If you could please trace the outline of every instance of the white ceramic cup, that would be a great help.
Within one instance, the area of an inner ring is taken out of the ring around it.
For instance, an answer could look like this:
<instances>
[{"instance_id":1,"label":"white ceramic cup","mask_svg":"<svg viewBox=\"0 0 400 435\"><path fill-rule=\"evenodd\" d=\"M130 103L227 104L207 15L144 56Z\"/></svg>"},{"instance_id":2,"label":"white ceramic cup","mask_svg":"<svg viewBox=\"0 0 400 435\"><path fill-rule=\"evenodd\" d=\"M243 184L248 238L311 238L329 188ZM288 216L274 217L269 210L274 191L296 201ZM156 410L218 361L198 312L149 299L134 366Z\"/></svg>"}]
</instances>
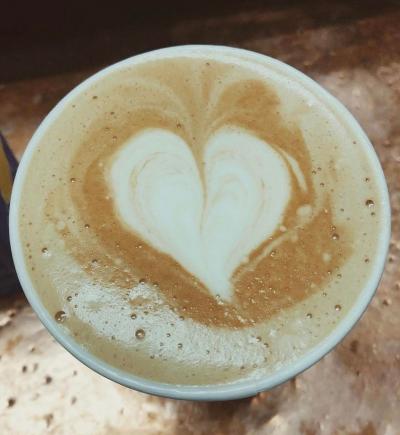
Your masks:
<instances>
[{"instance_id":1,"label":"white ceramic cup","mask_svg":"<svg viewBox=\"0 0 400 435\"><path fill-rule=\"evenodd\" d=\"M10 235L13 258L18 276L26 297L44 325L60 344L84 364L104 376L127 387L144 392L176 399L203 400L228 400L248 397L272 388L288 380L313 365L339 343L359 319L368 305L377 288L383 271L390 238L390 207L387 187L383 172L375 152L368 138L350 112L337 100L310 78L293 68L279 61L260 54L229 47L201 46L185 46L168 48L132 57L102 70L83 82L62 99L48 115L38 128L30 141L21 161L13 188L10 212ZM354 132L374 168L373 176L379 187L382 199L382 219L384 220L378 243L378 256L372 267L370 279L364 287L360 289L359 297L343 319L329 336L297 360L261 379L242 380L232 384L201 386L174 385L161 383L142 378L115 368L89 353L59 326L43 305L30 278L24 258L19 231L19 214L21 194L29 164L44 133L74 97L85 91L92 84L117 69L125 67L147 57L155 58L159 53L172 55L176 52L199 50L205 51L217 49L226 54L244 53L250 58L263 62L269 67L299 82L308 90L322 99L330 109L340 116L341 120Z\"/></svg>"}]
</instances>

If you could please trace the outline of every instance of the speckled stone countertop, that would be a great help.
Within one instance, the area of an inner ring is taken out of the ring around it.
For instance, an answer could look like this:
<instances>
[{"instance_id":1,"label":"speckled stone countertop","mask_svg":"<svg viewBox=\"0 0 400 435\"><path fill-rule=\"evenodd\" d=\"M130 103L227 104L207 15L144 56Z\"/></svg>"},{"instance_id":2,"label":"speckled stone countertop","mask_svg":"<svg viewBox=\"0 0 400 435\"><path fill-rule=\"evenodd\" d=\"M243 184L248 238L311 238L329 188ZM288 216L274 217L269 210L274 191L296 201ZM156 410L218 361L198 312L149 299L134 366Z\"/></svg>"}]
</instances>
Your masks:
<instances>
[{"instance_id":1,"label":"speckled stone countertop","mask_svg":"<svg viewBox=\"0 0 400 435\"><path fill-rule=\"evenodd\" d=\"M393 1L369 11L363 2L322 2L315 12L309 9L312 5L285 1L283 7L243 6L242 10L197 19L192 17L170 23L168 29L169 40L159 40L159 46L193 42L226 44L251 49L281 59L308 74L341 100L357 118L371 139L382 163L389 187L392 207L392 238L386 268L378 292L362 319L341 344L312 368L281 386L252 398L224 403L199 403L163 399L131 391L103 378L82 365L57 344L41 324L21 294L0 301L0 434L213 434L396 435L400 433L400 84L400 3ZM99 68L100 64L74 72L0 83L0 129L19 158L22 154L28 140L41 120L61 97L82 80ZM136 52L134 46L125 56Z\"/></svg>"}]
</instances>

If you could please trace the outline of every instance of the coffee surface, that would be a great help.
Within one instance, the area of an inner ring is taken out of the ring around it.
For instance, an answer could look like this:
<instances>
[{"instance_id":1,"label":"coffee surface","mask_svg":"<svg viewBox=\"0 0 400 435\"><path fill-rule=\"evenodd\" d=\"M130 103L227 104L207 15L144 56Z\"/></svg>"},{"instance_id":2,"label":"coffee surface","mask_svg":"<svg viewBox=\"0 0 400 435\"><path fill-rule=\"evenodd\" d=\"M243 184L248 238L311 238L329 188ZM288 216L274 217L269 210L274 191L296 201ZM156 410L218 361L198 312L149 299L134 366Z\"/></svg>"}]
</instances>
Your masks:
<instances>
[{"instance_id":1,"label":"coffee surface","mask_svg":"<svg viewBox=\"0 0 400 435\"><path fill-rule=\"evenodd\" d=\"M46 308L61 326L94 355L121 369L158 381L182 384L210 384L266 375L298 358L328 335L356 300L373 267L380 230L381 202L371 161L361 144L364 138L352 130L345 119L306 83L271 61L240 51L211 48L182 48L148 55L120 65L87 83L58 112L54 121L40 138L27 173L21 203L20 230L32 280Z\"/></svg>"}]
</instances>

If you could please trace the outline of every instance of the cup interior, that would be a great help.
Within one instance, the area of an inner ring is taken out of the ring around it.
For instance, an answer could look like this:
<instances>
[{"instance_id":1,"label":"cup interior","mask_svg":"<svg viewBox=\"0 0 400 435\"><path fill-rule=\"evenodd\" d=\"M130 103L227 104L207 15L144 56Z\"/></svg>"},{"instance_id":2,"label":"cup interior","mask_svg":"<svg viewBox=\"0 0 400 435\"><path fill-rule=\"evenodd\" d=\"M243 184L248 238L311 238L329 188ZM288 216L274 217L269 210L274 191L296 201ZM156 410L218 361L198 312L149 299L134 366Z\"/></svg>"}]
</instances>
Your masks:
<instances>
[{"instance_id":1,"label":"cup interior","mask_svg":"<svg viewBox=\"0 0 400 435\"><path fill-rule=\"evenodd\" d=\"M251 396L274 387L297 375L318 361L344 338L366 309L378 286L383 271L390 240L390 206L387 186L379 160L368 138L350 112L337 100L314 81L297 70L279 61L263 55L235 48L208 46L185 46L167 48L129 58L102 70L82 83L61 100L40 125L30 141L21 161L13 187L10 211L10 237L12 252L16 270L22 287L28 300L42 322L56 340L80 361L100 374L127 387L140 391L169 398L207 401L237 399ZM21 193L29 164L44 132L72 98L81 93L94 82L116 69L125 67L142 57L153 57L166 52L172 56L176 52L199 50L215 50L216 48L225 54L245 53L248 57L265 63L279 72L287 75L321 98L357 135L374 169L374 176L377 181L383 202L383 216L382 231L379 238L377 259L371 272L369 281L360 291L356 302L329 336L293 363L261 379L244 380L229 384L194 386L170 385L141 378L115 368L89 353L61 328L57 324L54 319L47 311L41 301L31 280L25 263L19 231L19 213Z\"/></svg>"}]
</instances>

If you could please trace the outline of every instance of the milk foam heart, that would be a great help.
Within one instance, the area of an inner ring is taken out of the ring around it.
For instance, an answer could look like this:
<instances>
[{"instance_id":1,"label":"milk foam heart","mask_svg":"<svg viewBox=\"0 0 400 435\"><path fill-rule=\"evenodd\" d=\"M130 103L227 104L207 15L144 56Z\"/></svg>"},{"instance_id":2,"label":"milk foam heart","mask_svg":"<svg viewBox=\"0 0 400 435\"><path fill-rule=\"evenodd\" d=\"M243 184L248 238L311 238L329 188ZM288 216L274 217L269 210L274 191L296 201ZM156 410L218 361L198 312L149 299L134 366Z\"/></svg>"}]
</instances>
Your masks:
<instances>
[{"instance_id":1,"label":"milk foam heart","mask_svg":"<svg viewBox=\"0 0 400 435\"><path fill-rule=\"evenodd\" d=\"M215 132L206 145L202 166L198 167L190 149L181 137L173 133L159 129L145 130L124 143L112 163L110 176L115 206L124 223L145 241L173 258L189 272L202 281L214 296L230 301L235 290L230 279L234 271L258 245L273 234L280 224L291 193L290 177L287 166L282 156L268 144L243 130L231 128L225 128Z\"/></svg>"}]
</instances>

